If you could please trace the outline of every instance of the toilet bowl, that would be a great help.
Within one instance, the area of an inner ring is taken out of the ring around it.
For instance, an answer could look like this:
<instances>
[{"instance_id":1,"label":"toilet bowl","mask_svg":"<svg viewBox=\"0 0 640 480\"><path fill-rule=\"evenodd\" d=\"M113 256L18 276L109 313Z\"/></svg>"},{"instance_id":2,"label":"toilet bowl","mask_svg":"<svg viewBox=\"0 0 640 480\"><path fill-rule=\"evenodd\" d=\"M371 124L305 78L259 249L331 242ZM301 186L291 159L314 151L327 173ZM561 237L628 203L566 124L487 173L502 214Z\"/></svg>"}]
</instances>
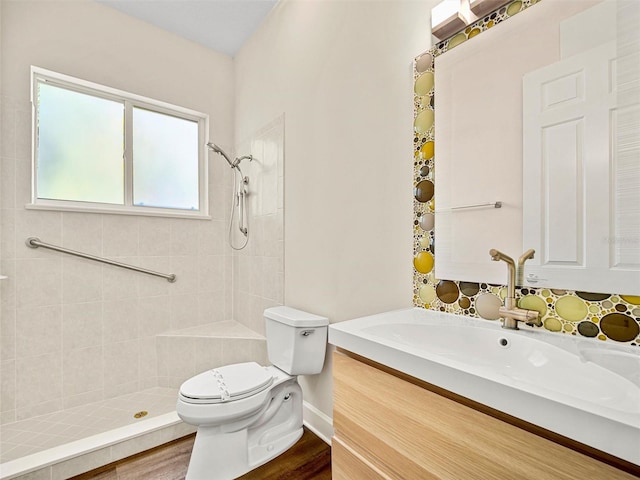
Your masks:
<instances>
[{"instance_id":1,"label":"toilet bowl","mask_svg":"<svg viewBox=\"0 0 640 480\"><path fill-rule=\"evenodd\" d=\"M287 307L281 306L265 310L267 346L269 359L273 364L265 367L253 362L239 363L211 369L186 380L180 388L176 410L182 421L198 426L187 474L186 480L231 480L269 461L292 446L302 435L302 391L297 381L297 375L321 373L325 355L328 319Z\"/></svg>"}]
</instances>

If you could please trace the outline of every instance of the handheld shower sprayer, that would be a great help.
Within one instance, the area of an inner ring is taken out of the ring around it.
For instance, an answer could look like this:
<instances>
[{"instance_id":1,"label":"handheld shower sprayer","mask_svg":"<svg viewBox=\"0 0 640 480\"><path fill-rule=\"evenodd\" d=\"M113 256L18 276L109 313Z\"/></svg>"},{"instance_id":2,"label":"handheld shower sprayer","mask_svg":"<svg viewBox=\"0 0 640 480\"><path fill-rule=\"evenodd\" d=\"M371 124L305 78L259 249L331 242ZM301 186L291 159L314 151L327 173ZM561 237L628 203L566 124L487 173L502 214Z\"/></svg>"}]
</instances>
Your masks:
<instances>
[{"instance_id":1,"label":"handheld shower sprayer","mask_svg":"<svg viewBox=\"0 0 640 480\"><path fill-rule=\"evenodd\" d=\"M213 152L218 154L224 157L231 167L233 168L236 166L231 160L228 156L220 147L213 143L209 142L206 147L210 148Z\"/></svg>"},{"instance_id":2,"label":"handheld shower sprayer","mask_svg":"<svg viewBox=\"0 0 640 480\"><path fill-rule=\"evenodd\" d=\"M229 164L231 168L238 168L241 161L247 159L250 161L254 160L252 155L247 155L240 157L234 158L236 159L232 161L228 155L221 148L215 144L211 142L206 144L208 148L212 150L213 152L218 154L224 157Z\"/></svg>"},{"instance_id":3,"label":"handheld shower sprayer","mask_svg":"<svg viewBox=\"0 0 640 480\"><path fill-rule=\"evenodd\" d=\"M206 144L209 149L223 157L234 171L234 185L235 183L234 199L231 204L231 214L229 220L229 242L231 247L235 250L240 250L246 246L248 242L248 220L246 198L249 192L247 187L249 183L249 177L243 175L239 165L245 159L252 161L253 155L247 155L236 158L232 161L228 155L216 144L210 142ZM237 208L237 216L238 228L244 237L244 242L238 247L233 245L232 238L232 225ZM236 185L236 175L239 175L239 180Z\"/></svg>"}]
</instances>

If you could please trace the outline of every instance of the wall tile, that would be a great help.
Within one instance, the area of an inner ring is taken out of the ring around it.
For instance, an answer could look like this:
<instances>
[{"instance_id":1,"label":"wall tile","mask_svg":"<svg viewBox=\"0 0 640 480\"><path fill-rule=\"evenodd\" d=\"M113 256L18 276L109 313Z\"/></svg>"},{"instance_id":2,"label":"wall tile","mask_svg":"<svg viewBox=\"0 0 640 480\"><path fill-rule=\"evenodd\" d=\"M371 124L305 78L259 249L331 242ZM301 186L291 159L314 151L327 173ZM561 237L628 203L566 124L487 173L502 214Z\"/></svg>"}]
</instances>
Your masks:
<instances>
[{"instance_id":1,"label":"wall tile","mask_svg":"<svg viewBox=\"0 0 640 480\"><path fill-rule=\"evenodd\" d=\"M16 158L25 159L31 159L32 141L32 132L31 111L30 107L25 109L18 109L15 113L15 154Z\"/></svg>"},{"instance_id":2,"label":"wall tile","mask_svg":"<svg viewBox=\"0 0 640 480\"><path fill-rule=\"evenodd\" d=\"M60 355L62 348L62 307L59 305L51 306L19 308L16 313L16 358L34 357L46 354L55 354Z\"/></svg>"},{"instance_id":3,"label":"wall tile","mask_svg":"<svg viewBox=\"0 0 640 480\"><path fill-rule=\"evenodd\" d=\"M176 330L191 327L198 324L198 313L199 307L197 294L188 294L186 295L177 295L171 296L171 315L170 319L171 323L171 329Z\"/></svg>"},{"instance_id":4,"label":"wall tile","mask_svg":"<svg viewBox=\"0 0 640 480\"><path fill-rule=\"evenodd\" d=\"M64 212L62 215L62 245L66 248L75 250L92 255L101 256L103 248L102 244L103 238L102 215L86 213Z\"/></svg>"},{"instance_id":5,"label":"wall tile","mask_svg":"<svg viewBox=\"0 0 640 480\"><path fill-rule=\"evenodd\" d=\"M139 384L141 389L145 389L157 386L158 380L158 371L157 367L158 361L156 341L156 336L147 336L139 339Z\"/></svg>"},{"instance_id":6,"label":"wall tile","mask_svg":"<svg viewBox=\"0 0 640 480\"><path fill-rule=\"evenodd\" d=\"M164 295L169 295L174 289L174 284L183 279L179 278L175 283L170 283L165 278L142 274L138 276L139 297L144 297ZM147 269L166 274L174 274L171 268L171 261L170 257L143 256L145 257L137 257L137 266Z\"/></svg>"},{"instance_id":7,"label":"wall tile","mask_svg":"<svg viewBox=\"0 0 640 480\"><path fill-rule=\"evenodd\" d=\"M4 425L8 423L12 423L16 421L16 410L9 410L5 412L0 412L0 425Z\"/></svg>"},{"instance_id":8,"label":"wall tile","mask_svg":"<svg viewBox=\"0 0 640 480\"><path fill-rule=\"evenodd\" d=\"M271 300L282 302L283 298L284 273L280 271L280 259L273 257L266 257L264 260L264 265L262 283L262 296Z\"/></svg>"},{"instance_id":9,"label":"wall tile","mask_svg":"<svg viewBox=\"0 0 640 480\"><path fill-rule=\"evenodd\" d=\"M0 157L0 167L1 171L0 180L0 206L4 209L14 209L16 204L16 174L15 159L11 157Z\"/></svg>"},{"instance_id":10,"label":"wall tile","mask_svg":"<svg viewBox=\"0 0 640 480\"><path fill-rule=\"evenodd\" d=\"M23 205L31 203L32 199L32 185L31 162L31 158L16 158L15 169L15 177L16 181L15 190L15 204L18 209ZM42 237L41 240L48 241Z\"/></svg>"},{"instance_id":11,"label":"wall tile","mask_svg":"<svg viewBox=\"0 0 640 480\"><path fill-rule=\"evenodd\" d=\"M15 309L2 306L0 313L0 363L10 360L15 359L16 353L16 313Z\"/></svg>"},{"instance_id":12,"label":"wall tile","mask_svg":"<svg viewBox=\"0 0 640 480\"><path fill-rule=\"evenodd\" d=\"M103 388L104 368L103 350L101 346L91 347L71 350L66 352L63 359L63 396L66 398L93 391L100 391L101 394Z\"/></svg>"},{"instance_id":13,"label":"wall tile","mask_svg":"<svg viewBox=\"0 0 640 480\"><path fill-rule=\"evenodd\" d=\"M138 255L139 247L139 230L138 225L139 221L139 217L135 216L119 215L103 215L103 255L110 258L115 257L128 257Z\"/></svg>"},{"instance_id":14,"label":"wall tile","mask_svg":"<svg viewBox=\"0 0 640 480\"><path fill-rule=\"evenodd\" d=\"M63 408L66 409L72 408L100 401L105 398L104 394L104 390L102 389L87 392L75 395L67 396L63 397ZM102 372L99 372L100 377L102 378Z\"/></svg>"},{"instance_id":15,"label":"wall tile","mask_svg":"<svg viewBox=\"0 0 640 480\"><path fill-rule=\"evenodd\" d=\"M195 355L195 365L194 369L198 373L230 363L225 360L222 355L222 346L226 339L211 337L199 337L194 339Z\"/></svg>"},{"instance_id":16,"label":"wall tile","mask_svg":"<svg viewBox=\"0 0 640 480\"><path fill-rule=\"evenodd\" d=\"M139 256L167 256L171 255L171 221L164 218L146 217L141 217L139 221Z\"/></svg>"},{"instance_id":17,"label":"wall tile","mask_svg":"<svg viewBox=\"0 0 640 480\"><path fill-rule=\"evenodd\" d=\"M141 337L147 337L156 335L171 329L171 313L170 309L171 301L168 296L157 296L141 298L138 303L139 333Z\"/></svg>"},{"instance_id":18,"label":"wall tile","mask_svg":"<svg viewBox=\"0 0 640 480\"><path fill-rule=\"evenodd\" d=\"M16 279L15 283L16 287L16 305L20 308L22 307L52 305L60 304L62 300L62 259L59 257L55 258L38 258L20 259L16 260Z\"/></svg>"},{"instance_id":19,"label":"wall tile","mask_svg":"<svg viewBox=\"0 0 640 480\"><path fill-rule=\"evenodd\" d=\"M264 257L255 256L253 257L249 257L248 262L249 264L247 274L248 272L248 289L247 291L256 296L263 296L264 270Z\"/></svg>"},{"instance_id":20,"label":"wall tile","mask_svg":"<svg viewBox=\"0 0 640 480\"><path fill-rule=\"evenodd\" d=\"M18 410L25 412L28 408L42 405L46 406L41 410L36 409L30 410L40 413L46 413L55 407L54 403L62 398L62 355L58 353L49 353L49 354L16 359L16 403ZM21 418L25 417L19 414Z\"/></svg>"},{"instance_id":21,"label":"wall tile","mask_svg":"<svg viewBox=\"0 0 640 480\"><path fill-rule=\"evenodd\" d=\"M17 401L16 416L16 420L19 421L34 417L48 414L62 409L63 405L63 400L61 396L35 405L24 405L18 402Z\"/></svg>"},{"instance_id":22,"label":"wall tile","mask_svg":"<svg viewBox=\"0 0 640 480\"><path fill-rule=\"evenodd\" d=\"M16 360L5 360L0 365L0 411L4 412L13 411L15 416L16 402Z\"/></svg>"},{"instance_id":23,"label":"wall tile","mask_svg":"<svg viewBox=\"0 0 640 480\"><path fill-rule=\"evenodd\" d=\"M204 293L198 294L198 324L204 324L222 321L232 318L227 316L225 310L226 306L227 294L223 291L217 291L219 292Z\"/></svg>"},{"instance_id":24,"label":"wall tile","mask_svg":"<svg viewBox=\"0 0 640 480\"><path fill-rule=\"evenodd\" d=\"M89 260L77 258L69 256L63 256L62 261L62 289L63 303L88 302L93 302L102 300L103 294L103 268L102 264Z\"/></svg>"},{"instance_id":25,"label":"wall tile","mask_svg":"<svg viewBox=\"0 0 640 480\"><path fill-rule=\"evenodd\" d=\"M105 301L102 306L102 320L102 333L103 343L105 346L139 338L139 307L137 298L132 300Z\"/></svg>"},{"instance_id":26,"label":"wall tile","mask_svg":"<svg viewBox=\"0 0 640 480\"><path fill-rule=\"evenodd\" d=\"M171 219L171 254L174 256L193 255L198 249L198 237L199 221L188 219Z\"/></svg>"},{"instance_id":27,"label":"wall tile","mask_svg":"<svg viewBox=\"0 0 640 480\"><path fill-rule=\"evenodd\" d=\"M250 322L250 301L251 295L247 293L239 291L235 291L233 298L233 312L235 320L250 328L249 324Z\"/></svg>"},{"instance_id":28,"label":"wall tile","mask_svg":"<svg viewBox=\"0 0 640 480\"><path fill-rule=\"evenodd\" d=\"M7 105L3 102L0 108L0 129L0 136L2 140L0 147L0 155L4 157L15 158L16 132L15 110Z\"/></svg>"},{"instance_id":29,"label":"wall tile","mask_svg":"<svg viewBox=\"0 0 640 480\"><path fill-rule=\"evenodd\" d=\"M259 340L255 340L251 345L253 357L257 363L267 366L271 363L269 360L268 356L266 340L263 341Z\"/></svg>"},{"instance_id":30,"label":"wall tile","mask_svg":"<svg viewBox=\"0 0 640 480\"><path fill-rule=\"evenodd\" d=\"M258 352L257 347L257 343L261 342L264 343L264 340L241 339L233 339L229 338L224 340L222 347L222 354L225 364L237 363L251 361L255 361L255 356Z\"/></svg>"},{"instance_id":31,"label":"wall tile","mask_svg":"<svg viewBox=\"0 0 640 480\"><path fill-rule=\"evenodd\" d=\"M234 266L233 259L231 255L226 255L225 258L225 315L224 319L233 319L233 310L234 304L233 300L236 290L234 286L235 279Z\"/></svg>"},{"instance_id":32,"label":"wall tile","mask_svg":"<svg viewBox=\"0 0 640 480\"><path fill-rule=\"evenodd\" d=\"M228 212L230 208L230 204L232 173L223 159L215 159L218 161L210 161L209 176L209 191L210 209L209 213L214 221L223 221L227 219Z\"/></svg>"},{"instance_id":33,"label":"wall tile","mask_svg":"<svg viewBox=\"0 0 640 480\"><path fill-rule=\"evenodd\" d=\"M16 239L15 230L15 210L2 209L0 215L0 252L3 260L14 259L16 255L16 247L15 243ZM0 206L3 205L3 200L0 199Z\"/></svg>"},{"instance_id":34,"label":"wall tile","mask_svg":"<svg viewBox=\"0 0 640 480\"><path fill-rule=\"evenodd\" d=\"M199 256L197 259L198 273L198 283L197 292L214 292L223 291L225 287L224 270L224 257L220 255L207 255L205 256Z\"/></svg>"},{"instance_id":35,"label":"wall tile","mask_svg":"<svg viewBox=\"0 0 640 480\"><path fill-rule=\"evenodd\" d=\"M144 274L119 267L118 266L104 265L102 269L103 300L123 300L136 298L140 295L138 287L140 278ZM110 259L118 262L138 266L138 257L110 257Z\"/></svg>"},{"instance_id":36,"label":"wall tile","mask_svg":"<svg viewBox=\"0 0 640 480\"><path fill-rule=\"evenodd\" d=\"M16 258L53 258L62 254L43 248L31 248L25 245L26 239L30 237L37 237L43 242L61 246L62 238L62 214L58 212L27 210L16 210L15 224L16 244Z\"/></svg>"},{"instance_id":37,"label":"wall tile","mask_svg":"<svg viewBox=\"0 0 640 480\"><path fill-rule=\"evenodd\" d=\"M194 337L183 336L159 336L156 343L157 347L158 367L158 376L162 378L173 378L171 386L176 386L176 378L179 382L178 385L196 373L195 367L196 363L195 341Z\"/></svg>"},{"instance_id":38,"label":"wall tile","mask_svg":"<svg viewBox=\"0 0 640 480\"><path fill-rule=\"evenodd\" d=\"M0 260L0 272L9 278L0 281L0 304L5 308L15 308L16 302L16 260L11 259L9 260Z\"/></svg>"},{"instance_id":39,"label":"wall tile","mask_svg":"<svg viewBox=\"0 0 640 480\"><path fill-rule=\"evenodd\" d=\"M266 327L264 313L265 305L274 306L274 302L268 300L262 297L252 296L251 295L249 303L249 317L246 325L256 332L264 336ZM278 301L276 305L281 304Z\"/></svg>"},{"instance_id":40,"label":"wall tile","mask_svg":"<svg viewBox=\"0 0 640 480\"><path fill-rule=\"evenodd\" d=\"M89 303L67 303L63 305L62 311L63 333L63 352L67 352L71 350L99 346L103 344L102 329L102 302L93 302Z\"/></svg>"},{"instance_id":41,"label":"wall tile","mask_svg":"<svg viewBox=\"0 0 640 480\"><path fill-rule=\"evenodd\" d=\"M171 273L175 274L177 278L177 281L171 285L171 295L177 295L197 292L198 288L198 271L199 267L198 262L198 257L194 256L172 256L170 266Z\"/></svg>"},{"instance_id":42,"label":"wall tile","mask_svg":"<svg viewBox=\"0 0 640 480\"><path fill-rule=\"evenodd\" d=\"M198 255L223 255L225 251L225 244L227 236L227 224L223 221L215 220L198 222Z\"/></svg>"},{"instance_id":43,"label":"wall tile","mask_svg":"<svg viewBox=\"0 0 640 480\"><path fill-rule=\"evenodd\" d=\"M129 340L124 342L114 343L105 343L104 348L104 379L105 397L110 397L120 395L137 389L139 375L138 354L138 340Z\"/></svg>"}]
</instances>

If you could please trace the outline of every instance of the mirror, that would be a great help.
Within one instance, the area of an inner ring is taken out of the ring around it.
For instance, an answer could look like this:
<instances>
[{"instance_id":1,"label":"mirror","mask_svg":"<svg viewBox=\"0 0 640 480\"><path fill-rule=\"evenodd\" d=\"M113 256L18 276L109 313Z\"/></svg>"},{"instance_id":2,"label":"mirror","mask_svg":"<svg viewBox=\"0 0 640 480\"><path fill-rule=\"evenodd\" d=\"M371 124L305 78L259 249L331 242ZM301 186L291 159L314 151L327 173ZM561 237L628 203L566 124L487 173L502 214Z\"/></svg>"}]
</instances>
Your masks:
<instances>
[{"instance_id":1,"label":"mirror","mask_svg":"<svg viewBox=\"0 0 640 480\"><path fill-rule=\"evenodd\" d=\"M436 149L435 188L435 277L444 279L504 284L507 276L503 263L492 262L487 251L494 247L517 259L526 249L534 248L537 256L526 263L521 285L537 287L640 295L640 98L638 33L631 20L638 21L638 2L623 0L544 0L435 58ZM623 30L629 22L630 39Z\"/></svg>"}]
</instances>

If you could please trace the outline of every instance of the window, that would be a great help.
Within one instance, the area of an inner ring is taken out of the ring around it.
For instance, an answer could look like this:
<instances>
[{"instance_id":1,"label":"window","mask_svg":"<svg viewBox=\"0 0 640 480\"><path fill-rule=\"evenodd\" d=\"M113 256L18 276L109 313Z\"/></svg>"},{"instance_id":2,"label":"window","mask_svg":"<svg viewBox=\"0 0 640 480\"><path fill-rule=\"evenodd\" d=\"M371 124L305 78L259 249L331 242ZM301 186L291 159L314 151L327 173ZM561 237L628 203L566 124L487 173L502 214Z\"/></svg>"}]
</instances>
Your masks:
<instances>
[{"instance_id":1,"label":"window","mask_svg":"<svg viewBox=\"0 0 640 480\"><path fill-rule=\"evenodd\" d=\"M41 69L32 66L32 101L34 110L33 191L31 208L89 211L101 210L116 213L191 216L207 216L206 134L208 129L208 117L204 114Z\"/></svg>"}]
</instances>

